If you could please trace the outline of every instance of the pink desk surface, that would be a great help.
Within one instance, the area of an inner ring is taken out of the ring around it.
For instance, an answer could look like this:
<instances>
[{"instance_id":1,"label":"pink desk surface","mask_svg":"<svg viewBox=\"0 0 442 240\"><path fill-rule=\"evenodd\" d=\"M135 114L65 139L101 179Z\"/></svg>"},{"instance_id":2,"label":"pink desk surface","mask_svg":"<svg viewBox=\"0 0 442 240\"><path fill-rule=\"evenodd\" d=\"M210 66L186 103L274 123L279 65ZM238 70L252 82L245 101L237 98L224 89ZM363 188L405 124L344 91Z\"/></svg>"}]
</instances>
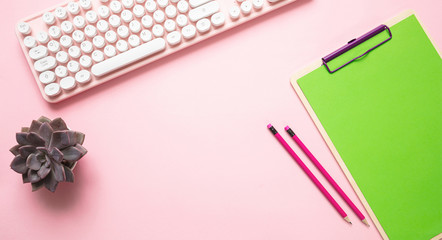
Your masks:
<instances>
[{"instance_id":1,"label":"pink desk surface","mask_svg":"<svg viewBox=\"0 0 442 240\"><path fill-rule=\"evenodd\" d=\"M0 239L226 239L230 240L289 239L381 239L375 227L365 227L328 183L324 183L353 221L353 225L345 223L313 184L276 141L265 126L270 122L286 137L282 127L289 124L358 206L362 207L289 83L289 77L299 69L406 9L414 9L437 46L442 48L442 0L383 0L362 1L340 0L301 0L285 8L152 64L57 105L49 105L42 99L19 47L13 28L19 19L56 4L58 0L14 0L0 10L1 25L0 92ZM60 184L55 195L45 190L32 193L29 185L22 185L20 176L8 168L13 156L7 150L15 144L15 132L42 114L51 118L62 116L72 128L86 133L85 146L89 151L75 170L76 182ZM305 156L301 154L302 158L311 166Z\"/></svg>"}]
</instances>

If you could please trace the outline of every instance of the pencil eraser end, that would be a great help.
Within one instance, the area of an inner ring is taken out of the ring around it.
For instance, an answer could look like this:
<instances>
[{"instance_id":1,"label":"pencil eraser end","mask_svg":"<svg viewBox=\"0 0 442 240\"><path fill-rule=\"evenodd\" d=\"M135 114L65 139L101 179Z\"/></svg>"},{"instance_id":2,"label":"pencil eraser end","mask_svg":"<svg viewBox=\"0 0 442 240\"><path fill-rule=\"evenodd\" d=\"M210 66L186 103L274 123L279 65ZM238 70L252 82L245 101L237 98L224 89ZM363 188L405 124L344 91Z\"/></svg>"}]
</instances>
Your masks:
<instances>
[{"instance_id":1,"label":"pencil eraser end","mask_svg":"<svg viewBox=\"0 0 442 240\"><path fill-rule=\"evenodd\" d=\"M290 129L290 128L291 127L287 126L284 128L286 131Z\"/></svg>"},{"instance_id":2,"label":"pencil eraser end","mask_svg":"<svg viewBox=\"0 0 442 240\"><path fill-rule=\"evenodd\" d=\"M268 124L267 127L270 128L273 126L270 124Z\"/></svg>"}]
</instances>

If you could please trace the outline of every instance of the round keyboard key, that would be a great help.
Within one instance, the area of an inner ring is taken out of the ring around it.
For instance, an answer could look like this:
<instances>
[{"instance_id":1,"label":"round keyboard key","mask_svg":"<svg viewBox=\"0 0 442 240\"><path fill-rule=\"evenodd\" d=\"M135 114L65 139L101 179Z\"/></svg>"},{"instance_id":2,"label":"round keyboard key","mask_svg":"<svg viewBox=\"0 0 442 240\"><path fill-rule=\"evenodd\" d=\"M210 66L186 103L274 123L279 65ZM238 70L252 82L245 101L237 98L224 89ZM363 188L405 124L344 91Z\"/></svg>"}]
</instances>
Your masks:
<instances>
[{"instance_id":1,"label":"round keyboard key","mask_svg":"<svg viewBox=\"0 0 442 240\"><path fill-rule=\"evenodd\" d=\"M170 0L170 2L175 3L176 3L180 0Z\"/></svg>"},{"instance_id":2,"label":"round keyboard key","mask_svg":"<svg viewBox=\"0 0 442 240\"><path fill-rule=\"evenodd\" d=\"M225 17L224 13L220 12L219 12L212 15L211 20L211 21L213 25L213 26L218 27L224 25L225 21Z\"/></svg>"},{"instance_id":3,"label":"round keyboard key","mask_svg":"<svg viewBox=\"0 0 442 240\"><path fill-rule=\"evenodd\" d=\"M141 31L141 23L139 21L135 20L134 20L130 22L129 27L132 33L137 33Z\"/></svg>"},{"instance_id":4,"label":"round keyboard key","mask_svg":"<svg viewBox=\"0 0 442 240\"><path fill-rule=\"evenodd\" d=\"M62 78L67 76L68 75L68 71L66 67L64 66L58 66L55 68L55 72L56 76Z\"/></svg>"},{"instance_id":5,"label":"round keyboard key","mask_svg":"<svg viewBox=\"0 0 442 240\"><path fill-rule=\"evenodd\" d=\"M83 41L80 45L81 50L85 53L89 53L93 51L93 46L91 42L89 41Z\"/></svg>"},{"instance_id":6,"label":"round keyboard key","mask_svg":"<svg viewBox=\"0 0 442 240\"><path fill-rule=\"evenodd\" d=\"M139 37L136 35L131 35L128 39L129 44L131 47L135 47L140 45L140 41L141 42Z\"/></svg>"},{"instance_id":7,"label":"round keyboard key","mask_svg":"<svg viewBox=\"0 0 442 240\"><path fill-rule=\"evenodd\" d=\"M144 41L142 42L147 42L151 40L152 40L152 33L148 30L142 30L140 34L140 38Z\"/></svg>"},{"instance_id":8,"label":"round keyboard key","mask_svg":"<svg viewBox=\"0 0 442 240\"><path fill-rule=\"evenodd\" d=\"M165 13L168 18L174 18L177 14L177 10L175 6L174 5L170 5L165 8Z\"/></svg>"},{"instance_id":9,"label":"round keyboard key","mask_svg":"<svg viewBox=\"0 0 442 240\"><path fill-rule=\"evenodd\" d=\"M118 27L117 31L118 35L122 38L125 38L129 36L129 30L125 25L121 25L123 26Z\"/></svg>"},{"instance_id":10,"label":"round keyboard key","mask_svg":"<svg viewBox=\"0 0 442 240\"><path fill-rule=\"evenodd\" d=\"M55 9L54 13L57 18L61 20L62 20L66 19L68 15L66 9L63 7L59 7Z\"/></svg>"},{"instance_id":11,"label":"round keyboard key","mask_svg":"<svg viewBox=\"0 0 442 240\"><path fill-rule=\"evenodd\" d=\"M112 1L109 6L110 6L111 11L116 14L116 13L120 13L122 10L122 4L118 1Z\"/></svg>"},{"instance_id":12,"label":"round keyboard key","mask_svg":"<svg viewBox=\"0 0 442 240\"><path fill-rule=\"evenodd\" d=\"M80 83L80 84L84 84L90 81L91 79L91 75L89 71L85 70L82 70L78 72L75 75L75 77L76 81Z\"/></svg>"},{"instance_id":13,"label":"round keyboard key","mask_svg":"<svg viewBox=\"0 0 442 240\"><path fill-rule=\"evenodd\" d=\"M81 51L79 47L75 46L71 46L68 50L69 55L73 58L77 58L80 57L81 53Z\"/></svg>"},{"instance_id":14,"label":"round keyboard key","mask_svg":"<svg viewBox=\"0 0 442 240\"><path fill-rule=\"evenodd\" d=\"M176 25L175 21L171 20L172 19L167 19L164 24L164 28L165 28L167 32L171 32L175 30L176 29Z\"/></svg>"},{"instance_id":15,"label":"round keyboard key","mask_svg":"<svg viewBox=\"0 0 442 240\"><path fill-rule=\"evenodd\" d=\"M92 61L91 57L87 56L88 55L84 55L80 57L79 62L81 66L87 68L91 66L92 65Z\"/></svg>"},{"instance_id":16,"label":"round keyboard key","mask_svg":"<svg viewBox=\"0 0 442 240\"><path fill-rule=\"evenodd\" d=\"M67 10L68 10L70 14L75 15L79 13L80 11L80 7L78 3L76 2L69 2L67 6Z\"/></svg>"},{"instance_id":17,"label":"round keyboard key","mask_svg":"<svg viewBox=\"0 0 442 240\"><path fill-rule=\"evenodd\" d=\"M162 8L165 8L168 4L168 0L157 0L158 5Z\"/></svg>"},{"instance_id":18,"label":"round keyboard key","mask_svg":"<svg viewBox=\"0 0 442 240\"><path fill-rule=\"evenodd\" d=\"M116 45L116 48L119 50L117 51L124 52L128 50L128 43L124 40L119 40Z\"/></svg>"},{"instance_id":19,"label":"round keyboard key","mask_svg":"<svg viewBox=\"0 0 442 240\"><path fill-rule=\"evenodd\" d=\"M73 60L69 61L67 65L67 70L68 68L69 72L75 73L79 71L80 70L80 66L78 62Z\"/></svg>"},{"instance_id":20,"label":"round keyboard key","mask_svg":"<svg viewBox=\"0 0 442 240\"><path fill-rule=\"evenodd\" d=\"M127 10L123 10L121 14L121 18L124 22L128 23L133 20L133 15L131 11Z\"/></svg>"},{"instance_id":21,"label":"round keyboard key","mask_svg":"<svg viewBox=\"0 0 442 240\"><path fill-rule=\"evenodd\" d=\"M229 11L230 18L233 20L237 20L238 19L240 15L240 11L241 11L239 7L237 6L233 6Z\"/></svg>"},{"instance_id":22,"label":"round keyboard key","mask_svg":"<svg viewBox=\"0 0 442 240\"><path fill-rule=\"evenodd\" d=\"M104 50L104 54L108 57L112 57L116 55L116 50L114 46L110 45L109 45L105 47Z\"/></svg>"},{"instance_id":23,"label":"round keyboard key","mask_svg":"<svg viewBox=\"0 0 442 240\"><path fill-rule=\"evenodd\" d=\"M38 32L36 36L38 42L42 44L44 44L48 42L50 38L49 39L49 35L45 32Z\"/></svg>"},{"instance_id":24,"label":"round keyboard key","mask_svg":"<svg viewBox=\"0 0 442 240\"><path fill-rule=\"evenodd\" d=\"M163 11L161 10L157 10L153 13L153 17L156 23L163 23L165 20L165 15Z\"/></svg>"},{"instance_id":25,"label":"round keyboard key","mask_svg":"<svg viewBox=\"0 0 442 240\"><path fill-rule=\"evenodd\" d=\"M39 72L42 72L55 68L57 64L56 65L56 60L55 58L51 56L48 56L39 60L34 63L34 69Z\"/></svg>"},{"instance_id":26,"label":"round keyboard key","mask_svg":"<svg viewBox=\"0 0 442 240\"><path fill-rule=\"evenodd\" d=\"M198 31L198 32L203 33L205 33L209 31L210 29L210 25L211 25L209 20L205 18L204 18L200 20L196 23L196 27Z\"/></svg>"},{"instance_id":27,"label":"round keyboard key","mask_svg":"<svg viewBox=\"0 0 442 240\"><path fill-rule=\"evenodd\" d=\"M181 31L182 31L182 34L185 39L190 39L194 37L195 37L196 33L196 29L195 26L191 25L186 25L188 26L183 27Z\"/></svg>"},{"instance_id":28,"label":"round keyboard key","mask_svg":"<svg viewBox=\"0 0 442 240\"><path fill-rule=\"evenodd\" d=\"M134 5L134 0L122 0L122 5L126 8L128 9L133 7Z\"/></svg>"},{"instance_id":29,"label":"round keyboard key","mask_svg":"<svg viewBox=\"0 0 442 240\"><path fill-rule=\"evenodd\" d=\"M97 36L93 38L93 43L95 47L99 48L103 48L105 45L105 39L101 36Z\"/></svg>"},{"instance_id":30,"label":"round keyboard key","mask_svg":"<svg viewBox=\"0 0 442 240\"><path fill-rule=\"evenodd\" d=\"M79 0L79 3L82 9L87 10L88 10L92 7L91 0Z\"/></svg>"},{"instance_id":31,"label":"round keyboard key","mask_svg":"<svg viewBox=\"0 0 442 240\"><path fill-rule=\"evenodd\" d=\"M72 35L73 40L78 43L82 43L80 42L84 41L85 37L83 32L79 30L75 30Z\"/></svg>"},{"instance_id":32,"label":"round keyboard key","mask_svg":"<svg viewBox=\"0 0 442 240\"><path fill-rule=\"evenodd\" d=\"M176 20L177 24L179 27L183 27L187 25L188 21L188 18L185 16L187 15L181 14L177 16Z\"/></svg>"},{"instance_id":33,"label":"round keyboard key","mask_svg":"<svg viewBox=\"0 0 442 240\"><path fill-rule=\"evenodd\" d=\"M23 41L24 45L28 48L32 48L36 46L37 46L37 42L34 37L30 36L26 36L28 37L25 37Z\"/></svg>"},{"instance_id":34,"label":"round keyboard key","mask_svg":"<svg viewBox=\"0 0 442 240\"><path fill-rule=\"evenodd\" d=\"M60 36L61 38L61 31L59 27L55 26L51 26L48 31L50 36L53 38L58 39Z\"/></svg>"},{"instance_id":35,"label":"round keyboard key","mask_svg":"<svg viewBox=\"0 0 442 240\"><path fill-rule=\"evenodd\" d=\"M69 76L70 77L66 77L60 80L60 87L65 90L69 90L73 89L76 85L76 82L74 78Z\"/></svg>"},{"instance_id":36,"label":"round keyboard key","mask_svg":"<svg viewBox=\"0 0 442 240\"><path fill-rule=\"evenodd\" d=\"M46 85L44 89L45 94L50 97L56 96L57 95L61 92L61 88L60 88L59 84L55 83L51 83L47 85Z\"/></svg>"},{"instance_id":37,"label":"round keyboard key","mask_svg":"<svg viewBox=\"0 0 442 240\"><path fill-rule=\"evenodd\" d=\"M181 35L178 31L174 31L170 33L169 33L166 38L168 43L169 43L169 45L173 46L178 45L181 41Z\"/></svg>"},{"instance_id":38,"label":"round keyboard key","mask_svg":"<svg viewBox=\"0 0 442 240\"><path fill-rule=\"evenodd\" d=\"M152 0L147 0L145 4L145 6L146 10L150 13L153 13L157 8L157 7L156 3Z\"/></svg>"},{"instance_id":39,"label":"round keyboard key","mask_svg":"<svg viewBox=\"0 0 442 240\"><path fill-rule=\"evenodd\" d=\"M140 4L145 2L145 0L136 0L137 3L141 3Z\"/></svg>"},{"instance_id":40,"label":"round keyboard key","mask_svg":"<svg viewBox=\"0 0 442 240\"><path fill-rule=\"evenodd\" d=\"M42 17L43 23L44 21L47 25L51 25L55 23L55 17L53 13L49 12L45 12L42 16Z\"/></svg>"},{"instance_id":41,"label":"round keyboard key","mask_svg":"<svg viewBox=\"0 0 442 240\"><path fill-rule=\"evenodd\" d=\"M110 43L115 43L117 40L117 33L116 35L115 31L111 31L113 30L106 32L105 37L106 41L108 41Z\"/></svg>"},{"instance_id":42,"label":"round keyboard key","mask_svg":"<svg viewBox=\"0 0 442 240\"><path fill-rule=\"evenodd\" d=\"M63 35L60 39L60 43L64 48L68 48L72 46L73 42L73 41L71 37L66 35Z\"/></svg>"},{"instance_id":43,"label":"round keyboard key","mask_svg":"<svg viewBox=\"0 0 442 240\"><path fill-rule=\"evenodd\" d=\"M143 6L141 5L135 5L132 11L133 11L134 15L139 18L144 16L145 15L145 11Z\"/></svg>"},{"instance_id":44,"label":"round keyboard key","mask_svg":"<svg viewBox=\"0 0 442 240\"><path fill-rule=\"evenodd\" d=\"M243 14L246 15L250 14L250 13L252 9L252 5L250 1L248 0L245 1L241 3L241 7L240 7Z\"/></svg>"},{"instance_id":45,"label":"round keyboard key","mask_svg":"<svg viewBox=\"0 0 442 240\"><path fill-rule=\"evenodd\" d=\"M102 61L104 60L104 56L103 52L102 52L99 50L95 50L92 54L92 58L96 63L97 61L97 63Z\"/></svg>"},{"instance_id":46,"label":"round keyboard key","mask_svg":"<svg viewBox=\"0 0 442 240\"><path fill-rule=\"evenodd\" d=\"M117 15L112 15L112 17L111 15L109 19L109 23L112 27L116 28L120 26L121 24L121 20L119 16Z\"/></svg>"},{"instance_id":47,"label":"round keyboard key","mask_svg":"<svg viewBox=\"0 0 442 240\"><path fill-rule=\"evenodd\" d=\"M73 23L75 26L76 27L80 29L85 27L86 25L86 20L81 16L77 16L73 18Z\"/></svg>"},{"instance_id":48,"label":"round keyboard key","mask_svg":"<svg viewBox=\"0 0 442 240\"><path fill-rule=\"evenodd\" d=\"M142 25L146 28L149 28L153 26L153 18L151 16L147 15L146 15L142 17L141 21Z\"/></svg>"},{"instance_id":49,"label":"round keyboard key","mask_svg":"<svg viewBox=\"0 0 442 240\"><path fill-rule=\"evenodd\" d=\"M53 40L51 40L50 42L49 40L47 47L49 51L53 53L57 53L60 49L60 45L57 41Z\"/></svg>"},{"instance_id":50,"label":"round keyboard key","mask_svg":"<svg viewBox=\"0 0 442 240\"><path fill-rule=\"evenodd\" d=\"M61 28L64 33L69 34L73 32L74 28L73 24L71 22L67 21L63 21L61 24Z\"/></svg>"},{"instance_id":51,"label":"round keyboard key","mask_svg":"<svg viewBox=\"0 0 442 240\"><path fill-rule=\"evenodd\" d=\"M97 13L91 10L87 12L86 12L85 16L88 23L93 24L97 22L98 21L98 17Z\"/></svg>"},{"instance_id":52,"label":"round keyboard key","mask_svg":"<svg viewBox=\"0 0 442 240\"><path fill-rule=\"evenodd\" d=\"M55 78L55 73L51 71L46 71L42 73L39 76L39 81L44 84L47 84L55 81L56 77Z\"/></svg>"},{"instance_id":53,"label":"round keyboard key","mask_svg":"<svg viewBox=\"0 0 442 240\"><path fill-rule=\"evenodd\" d=\"M34 60L38 60L44 57L48 56L48 49L44 46L40 45L35 47L31 49L30 49L28 54L30 58Z\"/></svg>"},{"instance_id":54,"label":"round keyboard key","mask_svg":"<svg viewBox=\"0 0 442 240\"><path fill-rule=\"evenodd\" d=\"M252 3L253 7L255 10L259 10L262 9L262 8L264 4L264 0L253 0Z\"/></svg>"},{"instance_id":55,"label":"round keyboard key","mask_svg":"<svg viewBox=\"0 0 442 240\"><path fill-rule=\"evenodd\" d=\"M102 33L104 33L109 30L109 26L108 22L103 20L99 20L97 24L97 29Z\"/></svg>"},{"instance_id":56,"label":"round keyboard key","mask_svg":"<svg viewBox=\"0 0 442 240\"><path fill-rule=\"evenodd\" d=\"M157 24L152 27L152 32L154 36L158 37L162 37L164 34L164 29L161 25Z\"/></svg>"},{"instance_id":57,"label":"round keyboard key","mask_svg":"<svg viewBox=\"0 0 442 240\"><path fill-rule=\"evenodd\" d=\"M110 13L110 11L108 7L103 5L101 5L98 9L98 14L100 17L105 19L105 18L109 17Z\"/></svg>"},{"instance_id":58,"label":"round keyboard key","mask_svg":"<svg viewBox=\"0 0 442 240\"><path fill-rule=\"evenodd\" d=\"M188 2L184 0L180 0L177 4L178 11L181 13L185 13L189 10L189 6Z\"/></svg>"},{"instance_id":59,"label":"round keyboard key","mask_svg":"<svg viewBox=\"0 0 442 240\"><path fill-rule=\"evenodd\" d=\"M59 51L56 55L56 60L60 63L67 63L69 59L69 58L68 54L64 51Z\"/></svg>"},{"instance_id":60,"label":"round keyboard key","mask_svg":"<svg viewBox=\"0 0 442 240\"><path fill-rule=\"evenodd\" d=\"M92 38L96 36L97 34L97 29L92 25L87 25L84 30L84 32L87 37Z\"/></svg>"}]
</instances>

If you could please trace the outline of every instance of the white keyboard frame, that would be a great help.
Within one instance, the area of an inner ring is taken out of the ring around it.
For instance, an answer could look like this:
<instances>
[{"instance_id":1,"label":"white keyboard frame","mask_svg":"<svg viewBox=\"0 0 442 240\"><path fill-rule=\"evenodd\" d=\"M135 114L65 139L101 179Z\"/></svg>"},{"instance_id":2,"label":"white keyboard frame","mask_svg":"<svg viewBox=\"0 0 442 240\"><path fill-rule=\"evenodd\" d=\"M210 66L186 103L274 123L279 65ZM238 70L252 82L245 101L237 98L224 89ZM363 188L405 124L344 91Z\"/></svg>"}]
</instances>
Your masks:
<instances>
[{"instance_id":1,"label":"white keyboard frame","mask_svg":"<svg viewBox=\"0 0 442 240\"><path fill-rule=\"evenodd\" d=\"M21 47L42 95L47 102L56 103L71 97L92 88L132 71L187 47L191 46L211 37L251 20L296 1L297 0L281 0L275 3L270 4L267 0L265 0L264 5L261 10L257 11L252 8L251 13L245 16L241 13L239 19L234 21L230 19L229 10L234 5L240 6L240 3L237 3L233 0L216 0L220 5L220 12L225 13L225 25L216 28L212 26L209 32L202 34L198 33L194 38L187 40L183 38L179 45L172 47L167 44L165 50L150 57L143 59L132 64L101 77L96 77L91 73L91 81L84 85L77 83L77 86L72 90L68 91L61 89L62 92L56 96L52 97L47 96L44 91L45 84L41 83L39 80L40 73L34 69L34 61L28 56L29 49L23 43L23 38L30 35L33 36L40 31L47 31L49 27L41 18L44 12L52 12L58 7L65 7L71 0L44 10L36 14L19 21L28 23L31 27L32 32L26 36L20 33L15 26L17 36ZM96 10L101 4L100 0L92 0L92 8L88 10ZM82 10L78 15L84 15L86 11ZM65 20L72 20L71 15ZM59 19L54 25L59 26ZM50 56L56 56L52 53L49 53ZM56 82L58 83L60 79L57 77ZM98 34L104 36L104 34L100 33ZM74 45L80 45L74 42ZM65 50L61 45L62 50ZM91 71L89 66L88 70ZM109 2L104 5L109 4ZM189 18L189 23L191 22Z\"/></svg>"}]
</instances>

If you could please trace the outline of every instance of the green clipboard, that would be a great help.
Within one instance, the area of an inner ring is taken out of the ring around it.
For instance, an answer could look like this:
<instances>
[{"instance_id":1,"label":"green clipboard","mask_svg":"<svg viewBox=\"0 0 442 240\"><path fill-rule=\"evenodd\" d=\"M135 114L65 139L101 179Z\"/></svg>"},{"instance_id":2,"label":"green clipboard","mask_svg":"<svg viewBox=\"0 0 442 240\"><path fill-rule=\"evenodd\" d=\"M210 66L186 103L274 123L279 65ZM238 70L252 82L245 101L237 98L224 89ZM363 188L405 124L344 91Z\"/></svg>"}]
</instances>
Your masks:
<instances>
[{"instance_id":1,"label":"green clipboard","mask_svg":"<svg viewBox=\"0 0 442 240\"><path fill-rule=\"evenodd\" d=\"M389 31L383 31L327 63L327 68L321 60L304 69L291 78L292 85L321 134L383 238L397 240L442 239L442 59L412 11L408 11L385 23ZM345 65L353 56L362 56L349 64Z\"/></svg>"}]
</instances>

